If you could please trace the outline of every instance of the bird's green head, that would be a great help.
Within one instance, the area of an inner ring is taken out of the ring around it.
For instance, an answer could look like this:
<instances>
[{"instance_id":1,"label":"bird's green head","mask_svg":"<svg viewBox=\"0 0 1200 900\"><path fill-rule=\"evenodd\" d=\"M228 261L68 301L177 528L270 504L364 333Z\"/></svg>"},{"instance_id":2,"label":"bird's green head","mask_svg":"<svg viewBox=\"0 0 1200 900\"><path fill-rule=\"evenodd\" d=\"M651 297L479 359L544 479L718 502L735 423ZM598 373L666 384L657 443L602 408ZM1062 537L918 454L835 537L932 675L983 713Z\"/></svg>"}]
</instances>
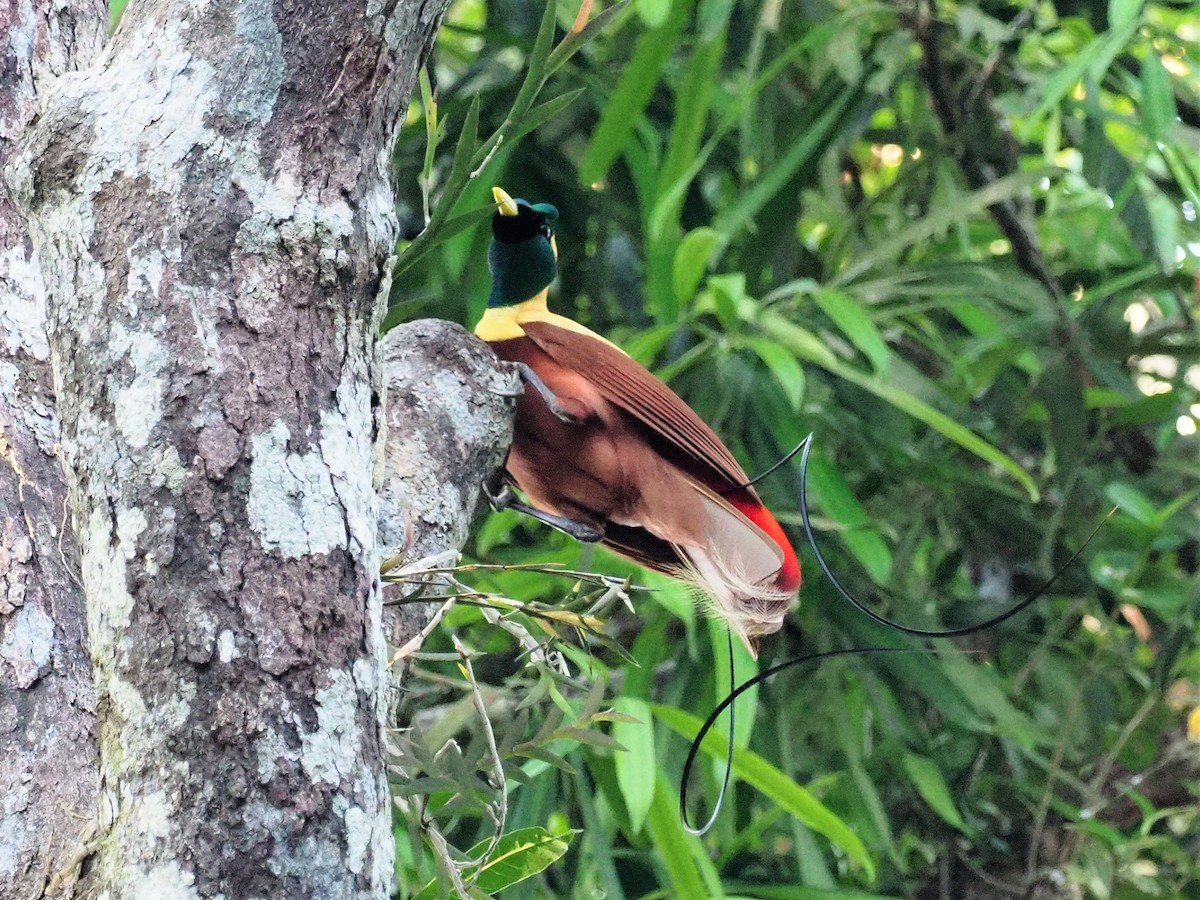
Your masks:
<instances>
[{"instance_id":1,"label":"bird's green head","mask_svg":"<svg viewBox=\"0 0 1200 900\"><path fill-rule=\"evenodd\" d=\"M531 298L550 285L557 273L557 250L554 235L559 210L548 204L530 204L521 199L514 199L500 188L494 187L492 192L498 208L492 219L492 240L489 248L488 259L493 280L488 307L502 307L515 305Z\"/></svg>"}]
</instances>

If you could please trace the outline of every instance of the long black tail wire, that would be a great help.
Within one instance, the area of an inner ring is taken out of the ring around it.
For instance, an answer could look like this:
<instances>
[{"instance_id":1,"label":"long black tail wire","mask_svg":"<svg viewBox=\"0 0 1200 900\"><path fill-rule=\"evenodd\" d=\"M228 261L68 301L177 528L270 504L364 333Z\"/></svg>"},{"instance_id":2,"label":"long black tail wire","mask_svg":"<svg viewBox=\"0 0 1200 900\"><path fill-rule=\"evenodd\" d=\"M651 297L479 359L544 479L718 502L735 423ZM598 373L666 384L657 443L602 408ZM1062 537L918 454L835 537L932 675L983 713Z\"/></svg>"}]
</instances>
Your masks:
<instances>
[{"instance_id":1,"label":"long black tail wire","mask_svg":"<svg viewBox=\"0 0 1200 900\"><path fill-rule=\"evenodd\" d=\"M787 669L832 658L855 655L930 652L914 648L879 647L837 649L798 656L767 668L741 684L736 686L732 638L729 634L728 646L730 681L728 694L712 711L691 743L680 780L680 819L685 830L696 837L706 834L716 822L724 802L733 767L736 699L746 691ZM878 614L853 595L834 574L817 542L810 518L807 501L808 467L814 437L811 432L789 453L768 469L738 489L750 487L772 473L800 453L800 510L806 538L823 573L841 597L873 621L897 631L924 639L944 639L961 637L991 628L1018 614L1042 597L1077 559L1107 521L1117 511L1114 506L1071 557L1034 591L1006 610L977 624L949 630L929 630L909 627ZM687 788L692 770L704 739L727 707L729 709L728 738L722 783L708 820L700 827L693 826L687 812Z\"/></svg>"}]
</instances>

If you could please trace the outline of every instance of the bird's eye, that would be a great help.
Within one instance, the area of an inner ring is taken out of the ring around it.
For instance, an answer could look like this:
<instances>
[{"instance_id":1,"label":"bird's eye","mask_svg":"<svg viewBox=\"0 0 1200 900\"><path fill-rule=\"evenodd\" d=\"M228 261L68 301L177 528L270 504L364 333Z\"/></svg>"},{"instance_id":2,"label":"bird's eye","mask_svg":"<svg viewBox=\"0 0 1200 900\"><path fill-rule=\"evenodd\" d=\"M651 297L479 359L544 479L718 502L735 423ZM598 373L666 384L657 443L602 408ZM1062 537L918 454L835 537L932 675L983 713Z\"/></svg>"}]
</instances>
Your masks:
<instances>
[{"instance_id":1,"label":"bird's eye","mask_svg":"<svg viewBox=\"0 0 1200 900\"><path fill-rule=\"evenodd\" d=\"M542 224L539 229L539 233L548 240L552 237L553 233L551 227L547 224Z\"/></svg>"}]
</instances>

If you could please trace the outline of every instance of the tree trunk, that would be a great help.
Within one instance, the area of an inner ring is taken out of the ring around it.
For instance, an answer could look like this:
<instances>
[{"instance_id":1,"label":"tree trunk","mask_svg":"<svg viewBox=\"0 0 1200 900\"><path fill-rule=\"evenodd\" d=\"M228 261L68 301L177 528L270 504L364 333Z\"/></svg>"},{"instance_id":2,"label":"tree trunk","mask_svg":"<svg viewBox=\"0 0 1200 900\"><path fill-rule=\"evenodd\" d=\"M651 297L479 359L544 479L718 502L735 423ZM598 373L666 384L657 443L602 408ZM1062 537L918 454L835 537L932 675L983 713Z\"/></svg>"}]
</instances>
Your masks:
<instances>
[{"instance_id":1,"label":"tree trunk","mask_svg":"<svg viewBox=\"0 0 1200 900\"><path fill-rule=\"evenodd\" d=\"M45 282L49 344L89 628L98 710L101 810L96 854L86 878L94 895L113 897L383 897L390 891L393 850L382 738L383 662L373 462L374 343L396 235L387 158L422 55L447 1L385 3L138 0L92 70L59 79L5 174L38 253ZM42 660L43 644L17 654Z\"/></svg>"},{"instance_id":2,"label":"tree trunk","mask_svg":"<svg viewBox=\"0 0 1200 900\"><path fill-rule=\"evenodd\" d=\"M522 388L515 373L503 373L491 348L452 323L436 320L419 320L393 328L380 342L379 355L385 393L380 490L379 537L382 557L398 569L452 565L467 537L467 530L480 499L483 478L503 464L512 436L515 400ZM401 585L385 585L384 634L400 648L429 623L436 604L403 602L414 591Z\"/></svg>"},{"instance_id":3,"label":"tree trunk","mask_svg":"<svg viewBox=\"0 0 1200 900\"><path fill-rule=\"evenodd\" d=\"M36 897L56 873L64 873L58 883L69 886L78 849L91 831L99 783L95 739L95 697L85 638L86 622L77 543L68 522L66 479L58 454L59 424L54 398L46 330L44 286L33 250L16 210L0 182L0 618L0 896ZM96 0L57 4L43 8L16 0L0 0L0 170L5 166L16 141L36 114L37 98L57 76L86 64L100 47L105 19L104 3Z\"/></svg>"}]
</instances>

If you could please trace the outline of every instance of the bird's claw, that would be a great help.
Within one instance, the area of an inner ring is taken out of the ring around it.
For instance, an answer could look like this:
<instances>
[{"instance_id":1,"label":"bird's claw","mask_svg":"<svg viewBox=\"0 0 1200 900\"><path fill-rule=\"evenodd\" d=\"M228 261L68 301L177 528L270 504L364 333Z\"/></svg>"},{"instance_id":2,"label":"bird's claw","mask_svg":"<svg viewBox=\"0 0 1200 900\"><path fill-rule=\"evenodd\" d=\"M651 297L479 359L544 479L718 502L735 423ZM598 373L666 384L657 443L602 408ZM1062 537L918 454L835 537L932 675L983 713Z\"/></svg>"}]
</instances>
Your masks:
<instances>
[{"instance_id":1,"label":"bird's claw","mask_svg":"<svg viewBox=\"0 0 1200 900\"><path fill-rule=\"evenodd\" d=\"M561 421L567 424L576 424L581 420L566 411L559 402L557 397L528 364L517 361L514 365L524 385L535 390L552 413Z\"/></svg>"},{"instance_id":2,"label":"bird's claw","mask_svg":"<svg viewBox=\"0 0 1200 900\"><path fill-rule=\"evenodd\" d=\"M567 424L578 424L581 420L561 408L562 407L551 407L551 412L561 421Z\"/></svg>"},{"instance_id":3,"label":"bird's claw","mask_svg":"<svg viewBox=\"0 0 1200 900\"><path fill-rule=\"evenodd\" d=\"M503 481L503 476L498 472L494 476L484 481L482 487L493 509L497 511L511 509L552 527L583 543L593 543L601 541L605 537L603 529L588 523L540 510L519 501L509 485Z\"/></svg>"},{"instance_id":4,"label":"bird's claw","mask_svg":"<svg viewBox=\"0 0 1200 900\"><path fill-rule=\"evenodd\" d=\"M559 524L548 522L551 526L559 529L581 543L596 543L604 539L604 531L584 522L557 517L562 519Z\"/></svg>"}]
</instances>

